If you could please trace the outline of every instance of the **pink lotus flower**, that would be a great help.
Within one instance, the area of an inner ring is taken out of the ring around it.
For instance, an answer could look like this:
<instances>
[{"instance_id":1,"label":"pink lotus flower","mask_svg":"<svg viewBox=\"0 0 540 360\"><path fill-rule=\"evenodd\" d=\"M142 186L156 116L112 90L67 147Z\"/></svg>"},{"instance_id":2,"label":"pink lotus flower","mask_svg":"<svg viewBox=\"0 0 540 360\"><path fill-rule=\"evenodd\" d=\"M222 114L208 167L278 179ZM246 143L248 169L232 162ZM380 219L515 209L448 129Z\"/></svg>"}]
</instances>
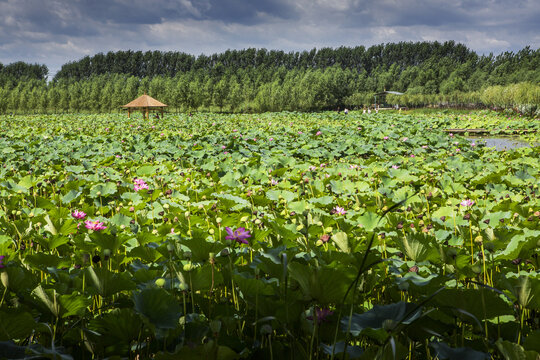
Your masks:
<instances>
[{"instance_id":1,"label":"pink lotus flower","mask_svg":"<svg viewBox=\"0 0 540 360\"><path fill-rule=\"evenodd\" d=\"M427 145L423 145L422 147L423 149L427 149L429 147Z\"/></svg>"},{"instance_id":2,"label":"pink lotus flower","mask_svg":"<svg viewBox=\"0 0 540 360\"><path fill-rule=\"evenodd\" d=\"M399 169L399 166L397 165L392 165L392 168L395 169Z\"/></svg>"},{"instance_id":3,"label":"pink lotus flower","mask_svg":"<svg viewBox=\"0 0 540 360\"><path fill-rule=\"evenodd\" d=\"M327 321L327 317L332 315L334 312L326 308L315 308L315 315L317 323L318 324ZM311 315L306 318L309 320L314 320L312 315Z\"/></svg>"},{"instance_id":4,"label":"pink lotus flower","mask_svg":"<svg viewBox=\"0 0 540 360\"><path fill-rule=\"evenodd\" d=\"M383 138L384 140L388 140L390 138L388 136L384 136Z\"/></svg>"},{"instance_id":5,"label":"pink lotus flower","mask_svg":"<svg viewBox=\"0 0 540 360\"><path fill-rule=\"evenodd\" d=\"M473 142L471 145L471 147L475 147L477 145Z\"/></svg>"},{"instance_id":6,"label":"pink lotus flower","mask_svg":"<svg viewBox=\"0 0 540 360\"><path fill-rule=\"evenodd\" d=\"M335 214L340 215L344 215L346 214L346 210L344 208L337 206L335 206L333 210Z\"/></svg>"},{"instance_id":7,"label":"pink lotus flower","mask_svg":"<svg viewBox=\"0 0 540 360\"><path fill-rule=\"evenodd\" d=\"M76 210L71 214L73 218L78 219L83 219L86 215L87 214L82 211Z\"/></svg>"},{"instance_id":8,"label":"pink lotus flower","mask_svg":"<svg viewBox=\"0 0 540 360\"><path fill-rule=\"evenodd\" d=\"M416 156L413 154L411 154L410 157L413 158Z\"/></svg>"},{"instance_id":9,"label":"pink lotus flower","mask_svg":"<svg viewBox=\"0 0 540 360\"><path fill-rule=\"evenodd\" d=\"M278 184L278 181L274 179L271 179L271 185L275 186L276 185Z\"/></svg>"},{"instance_id":10,"label":"pink lotus flower","mask_svg":"<svg viewBox=\"0 0 540 360\"><path fill-rule=\"evenodd\" d=\"M270 139L269 137L269 141L273 141L275 139L271 137Z\"/></svg>"},{"instance_id":11,"label":"pink lotus flower","mask_svg":"<svg viewBox=\"0 0 540 360\"><path fill-rule=\"evenodd\" d=\"M145 189L149 189L148 185L147 185L143 179L136 179L138 178L134 179L134 189L137 193L140 190Z\"/></svg>"},{"instance_id":12,"label":"pink lotus flower","mask_svg":"<svg viewBox=\"0 0 540 360\"><path fill-rule=\"evenodd\" d=\"M221 146L222 149L226 149L226 146L224 145Z\"/></svg>"},{"instance_id":13,"label":"pink lotus flower","mask_svg":"<svg viewBox=\"0 0 540 360\"><path fill-rule=\"evenodd\" d=\"M106 229L106 228L108 228L103 225L105 224L97 220L95 221L94 221L89 220L85 221L85 227L90 230L98 231Z\"/></svg>"},{"instance_id":14,"label":"pink lotus flower","mask_svg":"<svg viewBox=\"0 0 540 360\"><path fill-rule=\"evenodd\" d=\"M461 206L466 207L472 207L470 206L474 205L474 201L473 201L469 199L467 199L463 200L460 204Z\"/></svg>"},{"instance_id":15,"label":"pink lotus flower","mask_svg":"<svg viewBox=\"0 0 540 360\"><path fill-rule=\"evenodd\" d=\"M316 136L317 134L317 136L322 134L322 132L321 131L317 131Z\"/></svg>"},{"instance_id":16,"label":"pink lotus flower","mask_svg":"<svg viewBox=\"0 0 540 360\"><path fill-rule=\"evenodd\" d=\"M402 141L404 142L408 140L408 137L404 137Z\"/></svg>"},{"instance_id":17,"label":"pink lotus flower","mask_svg":"<svg viewBox=\"0 0 540 360\"><path fill-rule=\"evenodd\" d=\"M239 243L248 244L250 243L245 239L252 237L248 229L247 231L244 227L241 227L233 231L230 227L226 227L225 229L228 235L224 238L227 240L233 240Z\"/></svg>"}]
</instances>

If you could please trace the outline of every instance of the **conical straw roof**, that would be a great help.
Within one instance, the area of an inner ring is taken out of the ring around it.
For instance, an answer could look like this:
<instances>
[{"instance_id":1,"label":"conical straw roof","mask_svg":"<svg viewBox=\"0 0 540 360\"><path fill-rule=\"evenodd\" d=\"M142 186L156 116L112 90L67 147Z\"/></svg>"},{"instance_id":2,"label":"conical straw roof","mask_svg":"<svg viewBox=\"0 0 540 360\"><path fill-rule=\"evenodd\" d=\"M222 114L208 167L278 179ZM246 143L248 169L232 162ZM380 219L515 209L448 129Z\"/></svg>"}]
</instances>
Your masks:
<instances>
[{"instance_id":1,"label":"conical straw roof","mask_svg":"<svg viewBox=\"0 0 540 360\"><path fill-rule=\"evenodd\" d=\"M166 107L169 105L164 104L149 96L145 94L125 105L122 106L125 108L137 108L156 107Z\"/></svg>"}]
</instances>

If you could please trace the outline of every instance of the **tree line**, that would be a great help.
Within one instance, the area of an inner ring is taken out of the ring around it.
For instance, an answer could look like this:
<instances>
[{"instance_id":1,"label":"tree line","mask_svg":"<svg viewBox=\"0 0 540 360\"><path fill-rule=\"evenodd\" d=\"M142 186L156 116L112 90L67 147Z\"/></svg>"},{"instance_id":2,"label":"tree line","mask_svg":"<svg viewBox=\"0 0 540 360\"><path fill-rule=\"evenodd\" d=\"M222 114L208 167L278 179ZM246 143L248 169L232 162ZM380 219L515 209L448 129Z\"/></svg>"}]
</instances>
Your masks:
<instances>
[{"instance_id":1,"label":"tree line","mask_svg":"<svg viewBox=\"0 0 540 360\"><path fill-rule=\"evenodd\" d=\"M255 112L289 110L311 111L368 106L374 102L373 94L385 90L402 91L405 95L398 97L388 96L386 101L411 107L432 105L461 106L518 107L532 113L540 110L540 51L527 47L515 53L507 52L497 55L480 56L462 45L450 41L445 43L431 42L385 44L368 47L324 49L301 52L268 51L263 49L229 50L220 54L195 56L177 52L141 52L123 51L99 54L66 64L49 83L44 77L23 75L16 80L0 82L0 112L103 112L118 111L121 106L145 92L170 106L170 111L204 111ZM29 65L28 74L36 70L34 65Z\"/></svg>"}]
</instances>

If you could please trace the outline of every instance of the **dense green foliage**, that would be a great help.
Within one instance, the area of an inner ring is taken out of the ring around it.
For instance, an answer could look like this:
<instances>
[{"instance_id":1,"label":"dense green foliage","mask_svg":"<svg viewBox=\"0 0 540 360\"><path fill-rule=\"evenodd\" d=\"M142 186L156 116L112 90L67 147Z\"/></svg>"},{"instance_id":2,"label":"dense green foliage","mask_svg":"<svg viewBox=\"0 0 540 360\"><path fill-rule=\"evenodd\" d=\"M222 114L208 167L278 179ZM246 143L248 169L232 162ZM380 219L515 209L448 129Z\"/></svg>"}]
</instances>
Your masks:
<instances>
[{"instance_id":1,"label":"dense green foliage","mask_svg":"<svg viewBox=\"0 0 540 360\"><path fill-rule=\"evenodd\" d=\"M178 52L169 52L151 51L145 52L121 51L85 57L78 61L65 64L55 76L55 80L63 79L78 80L87 79L93 76L109 74L126 74L141 78L147 77L152 78L158 76L173 77L179 73L201 70L219 75L226 73L234 73L241 69L255 68L260 71L283 68L289 70L324 69L335 66L359 72L365 71L368 75L382 68L387 69L393 65L402 70L408 67L421 65L430 61L440 62L444 57L450 64L463 64L470 60L474 64L479 60L484 61L486 66L493 62L493 58L487 61L481 59L464 45L449 41L443 44L436 42L405 42L376 45L366 49L365 46L314 49L310 51L284 53L285 51L260 49L230 50L219 54L194 56ZM508 53L496 60L504 62L510 60L520 63L532 55L528 48L517 54Z\"/></svg>"},{"instance_id":2,"label":"dense green foliage","mask_svg":"<svg viewBox=\"0 0 540 360\"><path fill-rule=\"evenodd\" d=\"M17 62L6 65L0 64L0 87L12 87L29 80L46 80L48 73L48 69L45 65L33 64L29 64L22 62Z\"/></svg>"},{"instance_id":3,"label":"dense green foliage","mask_svg":"<svg viewBox=\"0 0 540 360\"><path fill-rule=\"evenodd\" d=\"M540 348L540 266L538 258L540 231L540 146L499 152L442 131L448 127L523 128L538 129L539 124L519 117L507 118L487 111L469 114L428 114L415 116L396 114L281 113L256 115L170 115L159 121L145 121L138 117L128 122L121 115L0 116L0 256L0 357L22 358L24 353L64 359L98 358L213 359L490 359L537 359ZM251 236L228 241L226 228L246 228ZM106 228L90 230L97 222Z\"/></svg>"},{"instance_id":4,"label":"dense green foliage","mask_svg":"<svg viewBox=\"0 0 540 360\"><path fill-rule=\"evenodd\" d=\"M407 96L390 100L410 108L432 105L449 106L514 108L530 115L540 112L540 50L527 47L515 53L508 52L495 56L480 56L462 45L451 41L443 43L433 42L401 43L349 48L345 47L286 53L282 51L248 49L198 57L176 52L141 52L123 51L94 55L63 66L51 83L36 80L32 81L6 82L0 89L0 113L93 112L111 112L145 92L171 106L172 111L261 112L270 111L314 111L367 106L373 104L375 91L392 90L406 92Z\"/></svg>"}]
</instances>

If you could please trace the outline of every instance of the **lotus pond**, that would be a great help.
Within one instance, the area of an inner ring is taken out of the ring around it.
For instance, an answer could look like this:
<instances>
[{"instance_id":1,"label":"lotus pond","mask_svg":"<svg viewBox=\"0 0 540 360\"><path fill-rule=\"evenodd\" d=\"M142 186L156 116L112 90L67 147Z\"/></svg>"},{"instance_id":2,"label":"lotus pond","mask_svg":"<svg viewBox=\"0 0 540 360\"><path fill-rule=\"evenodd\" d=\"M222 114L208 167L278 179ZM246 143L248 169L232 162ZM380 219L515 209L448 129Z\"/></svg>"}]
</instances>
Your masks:
<instances>
[{"instance_id":1,"label":"lotus pond","mask_svg":"<svg viewBox=\"0 0 540 360\"><path fill-rule=\"evenodd\" d=\"M162 120L127 119L120 115L67 115L0 117L0 294L0 358L32 357L72 359L204 359L538 359L540 348L540 279L538 253L540 246L540 146L499 152L442 131L466 120L478 127L538 128L538 120L512 119L489 113L473 113L464 120L450 114L420 116L390 113L366 116L354 112L348 115L287 113L252 115L169 115Z\"/></svg>"}]
</instances>

